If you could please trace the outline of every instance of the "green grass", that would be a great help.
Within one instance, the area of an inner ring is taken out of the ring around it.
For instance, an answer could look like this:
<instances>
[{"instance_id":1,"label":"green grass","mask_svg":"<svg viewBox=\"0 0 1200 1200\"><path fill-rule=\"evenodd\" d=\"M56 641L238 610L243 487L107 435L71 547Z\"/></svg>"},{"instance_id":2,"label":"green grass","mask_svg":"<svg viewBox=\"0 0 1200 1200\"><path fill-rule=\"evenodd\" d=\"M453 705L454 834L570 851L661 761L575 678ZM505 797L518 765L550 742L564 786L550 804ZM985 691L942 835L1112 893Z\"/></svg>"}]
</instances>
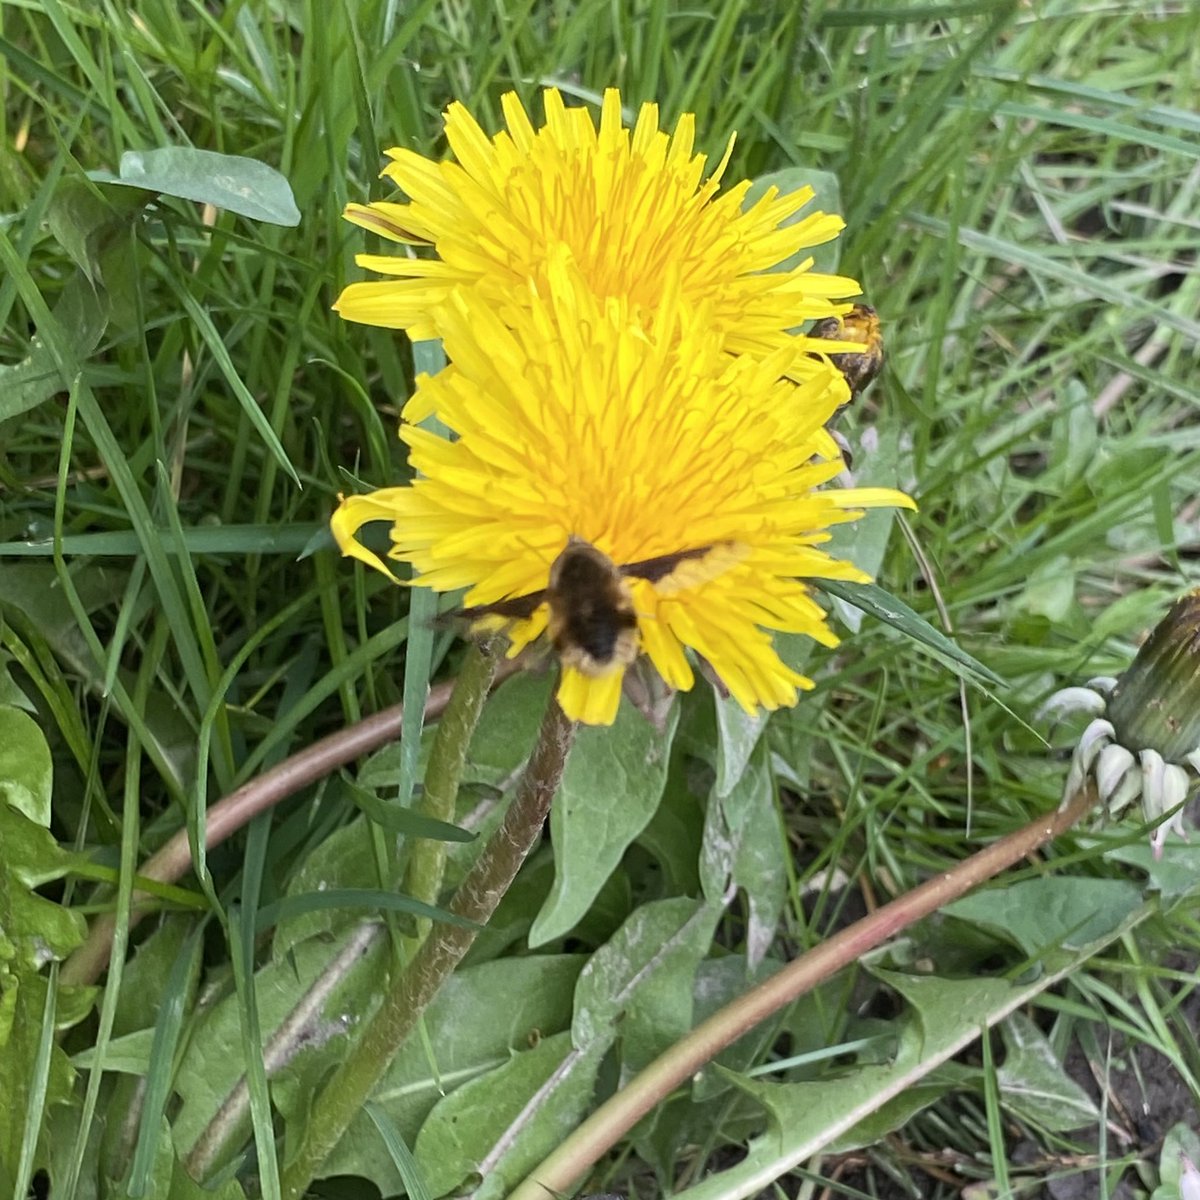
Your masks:
<instances>
[{"instance_id":1,"label":"green grass","mask_svg":"<svg viewBox=\"0 0 1200 1200\"><path fill-rule=\"evenodd\" d=\"M847 227L839 270L857 276L884 319L890 365L844 426L878 431L880 448L855 458L859 483L901 483L921 504L910 524L930 579L896 527L874 562L880 584L940 627L935 588L957 642L1008 684L960 696L954 675L874 620L806 661L819 689L773 721L728 802L757 825L733 877L743 890L703 939L627 1012L554 1102L569 1120L688 1026L697 970L712 997L733 994L751 943L779 960L1055 804L1064 769L1025 724L1051 688L1124 667L1142 635L1195 576L1200 465L1196 235L1200 14L1186 6L968 3L922 5L365 3L44 3L0 7L0 702L31 706L53 753L53 838L121 874L122 887L102 889L60 864L22 878L58 906L128 908L133 867L181 828L200 839L202 807L322 736L453 674L460 651L408 614L409 594L337 557L323 528L339 493L407 477L395 426L414 371L404 337L343 323L329 310L365 240L339 216L345 202L384 195L376 174L387 145L443 154L439 112L459 98L492 130L506 89L533 103L546 82L587 101L615 83L629 108L655 99L668 126L687 110L714 160L737 129L729 181L800 165L836 174ZM359 917L310 907L262 938L254 910L324 887L394 888L407 853L357 816L351 782L391 798L413 786L416 740L291 799L207 856L208 926L181 908L129 932L130 958L101 994L61 988L53 1055L46 973L26 975L16 1025L33 1039L0 1075L21 1121L47 1097L41 1144L0 1126L0 1191L49 1170L55 1199L94 1196L99 1178L135 1178L159 1195L249 1058ZM1180 851L1162 899L1125 910L1110 891L1112 927L1055 985L1023 1003L1043 1040L1020 1058L1011 1021L908 1089L893 1122L788 1172L785 1194L951 1197L969 1180L1007 1181L1015 1196L1072 1173L1096 1197L1157 1178L1162 1136L1200 1102L1194 859ZM537 851L469 961L456 1028L434 1009L391 1084L355 1126L338 1173L410 1182L449 1154L407 1099L468 1083L486 1096L529 1094L571 1024L574 972L635 914L666 941L668 906L708 895L700 861L718 756L711 700L699 691L684 709L662 805L569 932L525 953L525 939L554 878L549 844ZM708 1074L590 1176L588 1190L650 1196L720 1179L767 1124L802 1095L744 1091ZM831 984L730 1054L737 1072L846 1041L860 1048L765 1076L781 1088L848 1079L894 1059L915 1010L879 973ZM117 170L122 152L188 145L262 160L287 177L302 220L275 226L170 197L109 208L84 172ZM273 1180L344 1031L329 1025L275 1083L252 1073L248 1115L216 1161L228 1186ZM1013 943L982 921L931 922L876 966L953 980L1056 969L1055 948ZM538 701L536 681L496 693L472 756L460 821L509 786ZM1055 874L1142 888L1134 822L1056 846ZM388 963L375 943L324 1010L327 1020L369 1006ZM1020 1097L1037 1082L1065 1104L1074 1079L1106 1117L1062 1127ZM542 1037L498 1048L484 1037L497 1003L511 1004ZM85 1069L99 1048L132 1055L133 1073ZM480 1159L498 1131L463 1107ZM554 1143L534 1131L527 1169ZM450 848L452 883L473 851ZM158 1006L169 979L182 1007Z\"/></svg>"}]
</instances>

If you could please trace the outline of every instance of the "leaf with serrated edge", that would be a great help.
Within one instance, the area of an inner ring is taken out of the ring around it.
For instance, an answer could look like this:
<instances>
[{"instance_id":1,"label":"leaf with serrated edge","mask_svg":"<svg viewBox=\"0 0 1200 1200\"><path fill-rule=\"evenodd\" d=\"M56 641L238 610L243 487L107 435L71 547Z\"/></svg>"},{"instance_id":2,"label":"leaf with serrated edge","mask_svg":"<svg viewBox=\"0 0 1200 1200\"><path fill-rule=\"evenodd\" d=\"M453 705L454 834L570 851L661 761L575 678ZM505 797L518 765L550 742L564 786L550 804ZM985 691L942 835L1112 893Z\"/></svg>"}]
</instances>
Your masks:
<instances>
[{"instance_id":1,"label":"leaf with serrated edge","mask_svg":"<svg viewBox=\"0 0 1200 1200\"><path fill-rule=\"evenodd\" d=\"M1026 1015L1018 1012L1012 1014L1001 1027L1006 1049L1004 1062L997 1072L1002 1102L1018 1116L1052 1132L1064 1132L1094 1123L1101 1114L1081 1086L1068 1076L1049 1041Z\"/></svg>"},{"instance_id":2,"label":"leaf with serrated edge","mask_svg":"<svg viewBox=\"0 0 1200 1200\"><path fill-rule=\"evenodd\" d=\"M1059 946L1069 949L1096 940L1120 925L1142 900L1140 890L1128 881L1065 877L1029 879L1009 886L982 890L951 903L942 910L944 914L974 922L1014 943L1032 957Z\"/></svg>"},{"instance_id":3,"label":"leaf with serrated edge","mask_svg":"<svg viewBox=\"0 0 1200 1200\"><path fill-rule=\"evenodd\" d=\"M1021 983L1000 979L951 980L875 971L915 1006L917 1019L906 1021L892 1062L859 1069L834 1079L792 1084L764 1084L730 1075L740 1088L763 1104L769 1116L768 1130L750 1143L748 1153L740 1163L676 1194L676 1200L738 1200L759 1194L783 1174L836 1143L841 1148L856 1144L851 1131L893 1098L899 1096L976 1039L983 1028L992 1026L1074 970L1078 965L1150 915L1154 906L1144 903L1119 926L1073 952L1051 950L1044 961L1045 970L1031 982Z\"/></svg>"}]
</instances>

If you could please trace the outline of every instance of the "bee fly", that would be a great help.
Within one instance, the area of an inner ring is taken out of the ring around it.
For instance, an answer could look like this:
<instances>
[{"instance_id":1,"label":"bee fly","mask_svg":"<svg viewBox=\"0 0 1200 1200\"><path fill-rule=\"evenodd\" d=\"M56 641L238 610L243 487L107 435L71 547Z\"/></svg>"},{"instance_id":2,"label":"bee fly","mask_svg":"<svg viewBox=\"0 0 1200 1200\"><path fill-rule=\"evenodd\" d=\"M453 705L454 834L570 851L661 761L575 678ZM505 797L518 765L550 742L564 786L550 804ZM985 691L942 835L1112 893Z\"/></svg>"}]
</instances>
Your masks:
<instances>
[{"instance_id":1,"label":"bee fly","mask_svg":"<svg viewBox=\"0 0 1200 1200\"><path fill-rule=\"evenodd\" d=\"M663 580L685 561L703 558L715 548L708 545L619 566L593 544L573 535L551 566L547 588L527 595L462 610L459 615L472 623L491 616L520 621L530 619L541 604L548 605L548 636L564 666L573 667L588 676L602 676L633 663L639 652L638 621L627 579L638 578L653 583Z\"/></svg>"}]
</instances>

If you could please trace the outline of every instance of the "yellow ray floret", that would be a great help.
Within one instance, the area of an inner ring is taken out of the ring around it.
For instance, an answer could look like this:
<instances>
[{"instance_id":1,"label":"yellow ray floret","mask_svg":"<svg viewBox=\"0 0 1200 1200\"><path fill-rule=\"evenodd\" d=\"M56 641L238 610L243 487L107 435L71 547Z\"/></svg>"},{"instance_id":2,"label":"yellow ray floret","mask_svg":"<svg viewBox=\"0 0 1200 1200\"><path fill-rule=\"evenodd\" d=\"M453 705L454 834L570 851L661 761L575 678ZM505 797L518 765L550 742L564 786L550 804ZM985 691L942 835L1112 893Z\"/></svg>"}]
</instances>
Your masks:
<instances>
[{"instance_id":1,"label":"yellow ray floret","mask_svg":"<svg viewBox=\"0 0 1200 1200\"><path fill-rule=\"evenodd\" d=\"M780 377L791 348L765 356L729 356L711 335L711 305L689 306L676 277L663 280L663 298L650 319L629 299L595 298L569 254L550 263L546 288L531 286L525 303L501 317L463 291L449 298L442 317L450 368L421 378L405 415L433 413L453 432L450 441L408 423L401 428L417 478L412 484L344 500L334 517L333 531L344 551L386 570L353 536L370 519L391 521L391 559L410 562L421 583L441 591L467 587L466 605L487 606L545 592L553 565L574 537L594 547L616 569L691 552L670 571L627 571L617 600L630 625L636 613L636 645L671 686L688 689L694 680L686 649L703 656L747 711L790 705L809 681L783 664L771 643L774 630L805 634L829 646L837 641L802 581L807 578L866 580L862 571L821 551L830 527L877 505L912 505L893 490L830 488L841 464L812 460L845 389L834 369L823 364L801 384ZM579 670L567 656L558 699L570 718L604 725L615 717L626 657ZM547 628L547 604L541 603L529 619L512 620L508 632L516 647Z\"/></svg>"},{"instance_id":2,"label":"yellow ray floret","mask_svg":"<svg viewBox=\"0 0 1200 1200\"><path fill-rule=\"evenodd\" d=\"M749 181L719 190L733 144L707 177L705 155L694 153L695 116L683 115L670 135L660 129L657 105L642 105L632 129L625 125L618 91L605 91L598 126L587 107L566 107L558 90L543 92L544 123L535 129L515 93L502 98L507 130L489 137L460 102L450 106L444 121L453 161L434 162L408 149L392 149L385 173L405 197L404 201L349 205L347 219L398 244L432 246L433 257L405 253L359 256L360 265L388 278L347 286L334 307L348 320L406 330L415 340L442 336L442 312L454 289L468 289L470 302L499 311L528 304L529 280L545 295L551 264L564 250L593 294L626 302L636 319L649 320L661 301L666 277L678 277L686 304L711 304L711 333L729 352L762 354L787 346L792 352L787 369L804 377L820 369L808 353L826 351L825 343L788 333L808 320L843 313L860 289L853 279L814 272L809 258L788 270L773 270L791 257L835 238L844 226L841 217L819 211L798 215L814 197L810 187L782 195L773 187L748 205Z\"/></svg>"}]
</instances>

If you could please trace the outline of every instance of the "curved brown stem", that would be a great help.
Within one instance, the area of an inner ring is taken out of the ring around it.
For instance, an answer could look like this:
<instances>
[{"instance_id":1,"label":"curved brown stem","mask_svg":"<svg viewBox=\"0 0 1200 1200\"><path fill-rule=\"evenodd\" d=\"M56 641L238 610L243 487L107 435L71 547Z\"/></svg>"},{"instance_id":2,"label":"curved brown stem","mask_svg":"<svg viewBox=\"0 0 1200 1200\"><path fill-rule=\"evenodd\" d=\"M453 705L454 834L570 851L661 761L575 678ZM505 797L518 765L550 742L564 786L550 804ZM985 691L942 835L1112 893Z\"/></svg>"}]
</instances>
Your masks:
<instances>
[{"instance_id":1,"label":"curved brown stem","mask_svg":"<svg viewBox=\"0 0 1200 1200\"><path fill-rule=\"evenodd\" d=\"M205 842L208 849L217 846L262 812L355 759L398 738L403 720L403 705L397 704L329 735L259 775L217 802L208 810ZM115 914L105 912L93 921L86 939L63 964L59 978L61 985L79 985L93 983L101 975L109 956L116 924ZM175 834L139 868L138 875L168 884L181 878L193 865L186 827ZM448 703L454 680L432 685L424 709L425 721L440 716ZM516 672L523 664L518 660L501 659L492 686ZM146 912L138 903L151 898L144 892L134 892L129 928L136 924Z\"/></svg>"},{"instance_id":2,"label":"curved brown stem","mask_svg":"<svg viewBox=\"0 0 1200 1200\"><path fill-rule=\"evenodd\" d=\"M742 1034L880 944L1020 860L1069 828L1095 807L1095 786L1090 784L1073 795L1068 804L997 841L951 869L932 878L832 936L787 965L776 974L722 1008L660 1056L584 1121L510 1194L509 1200L548 1200L571 1193L576 1181L647 1113Z\"/></svg>"}]
</instances>

